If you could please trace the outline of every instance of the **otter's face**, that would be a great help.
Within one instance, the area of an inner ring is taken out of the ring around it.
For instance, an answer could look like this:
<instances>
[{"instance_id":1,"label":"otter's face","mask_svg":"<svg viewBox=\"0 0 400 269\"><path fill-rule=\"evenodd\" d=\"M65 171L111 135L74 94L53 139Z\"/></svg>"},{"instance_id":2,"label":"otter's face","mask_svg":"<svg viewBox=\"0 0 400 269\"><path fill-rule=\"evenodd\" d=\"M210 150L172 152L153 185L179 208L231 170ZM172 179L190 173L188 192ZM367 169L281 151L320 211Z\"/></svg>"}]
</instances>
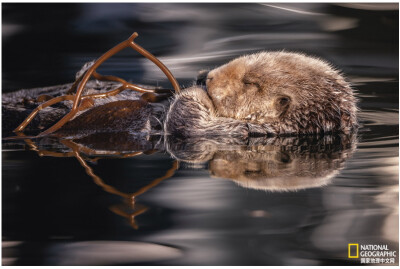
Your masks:
<instances>
[{"instance_id":1,"label":"otter's face","mask_svg":"<svg viewBox=\"0 0 400 269\"><path fill-rule=\"evenodd\" d=\"M206 81L207 91L214 104L218 116L224 117L228 117L256 123L263 123L272 122L282 116L288 111L292 104L293 94L283 88L279 88L274 80L268 79L268 72L260 62L250 60L247 58L239 58L231 62L209 72Z\"/></svg>"},{"instance_id":2,"label":"otter's face","mask_svg":"<svg viewBox=\"0 0 400 269\"><path fill-rule=\"evenodd\" d=\"M347 133L357 124L356 115L356 101L350 87L339 73L333 69L326 63L318 59L294 53L278 52L263 52L255 54L243 56L209 72L206 81L207 91L214 104L217 115L221 117L228 117L260 125L267 124L278 133L315 133L341 130Z\"/></svg>"}]
</instances>

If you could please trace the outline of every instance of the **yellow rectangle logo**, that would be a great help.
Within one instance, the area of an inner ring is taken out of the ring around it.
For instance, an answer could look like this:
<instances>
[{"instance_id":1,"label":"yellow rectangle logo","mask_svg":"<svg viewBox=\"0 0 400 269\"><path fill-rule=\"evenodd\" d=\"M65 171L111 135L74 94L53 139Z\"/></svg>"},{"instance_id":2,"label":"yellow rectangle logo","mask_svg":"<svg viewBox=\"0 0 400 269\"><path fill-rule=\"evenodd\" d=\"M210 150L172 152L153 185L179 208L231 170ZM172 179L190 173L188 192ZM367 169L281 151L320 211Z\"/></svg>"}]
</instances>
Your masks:
<instances>
[{"instance_id":1,"label":"yellow rectangle logo","mask_svg":"<svg viewBox=\"0 0 400 269\"><path fill-rule=\"evenodd\" d=\"M351 243L353 244L348 244L348 258L359 258L359 244L357 243Z\"/></svg>"}]
</instances>

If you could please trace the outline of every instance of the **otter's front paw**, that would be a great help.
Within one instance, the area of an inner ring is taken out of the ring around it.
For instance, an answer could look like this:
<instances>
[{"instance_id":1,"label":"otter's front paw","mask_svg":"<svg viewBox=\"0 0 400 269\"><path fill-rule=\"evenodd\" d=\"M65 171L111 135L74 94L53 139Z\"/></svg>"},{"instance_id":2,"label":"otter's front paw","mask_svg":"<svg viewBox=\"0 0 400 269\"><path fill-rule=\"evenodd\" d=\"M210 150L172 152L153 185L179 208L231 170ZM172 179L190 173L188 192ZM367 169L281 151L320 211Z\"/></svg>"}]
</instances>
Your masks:
<instances>
[{"instance_id":1,"label":"otter's front paw","mask_svg":"<svg viewBox=\"0 0 400 269\"><path fill-rule=\"evenodd\" d=\"M249 129L247 124L240 124L233 132L234 134L243 139L247 139L249 136Z\"/></svg>"},{"instance_id":2,"label":"otter's front paw","mask_svg":"<svg viewBox=\"0 0 400 269\"><path fill-rule=\"evenodd\" d=\"M164 131L168 134L184 137L200 136L207 133L206 128L212 120L214 112L213 104L204 90L198 87L193 87L183 91L175 96L172 102L166 117L164 128Z\"/></svg>"},{"instance_id":3,"label":"otter's front paw","mask_svg":"<svg viewBox=\"0 0 400 269\"><path fill-rule=\"evenodd\" d=\"M219 117L216 115L213 103L205 91L198 87L192 87L175 96L167 115L164 129L167 134L173 135L181 137L212 136L218 135L219 136L230 136L239 137L242 139L246 139L249 134L248 124L245 122L231 118Z\"/></svg>"},{"instance_id":4,"label":"otter's front paw","mask_svg":"<svg viewBox=\"0 0 400 269\"><path fill-rule=\"evenodd\" d=\"M277 131L268 124L263 124L259 125L259 124L248 123L248 129L249 133L256 136L271 135L276 135Z\"/></svg>"}]
</instances>

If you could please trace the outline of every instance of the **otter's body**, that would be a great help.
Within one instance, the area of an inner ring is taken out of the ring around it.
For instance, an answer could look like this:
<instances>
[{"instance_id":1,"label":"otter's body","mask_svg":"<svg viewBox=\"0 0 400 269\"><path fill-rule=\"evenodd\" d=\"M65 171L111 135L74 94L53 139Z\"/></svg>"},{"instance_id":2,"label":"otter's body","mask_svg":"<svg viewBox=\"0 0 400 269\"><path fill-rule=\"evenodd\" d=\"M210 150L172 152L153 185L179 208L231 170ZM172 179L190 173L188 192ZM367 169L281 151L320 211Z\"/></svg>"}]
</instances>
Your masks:
<instances>
[{"instance_id":1,"label":"otter's body","mask_svg":"<svg viewBox=\"0 0 400 269\"><path fill-rule=\"evenodd\" d=\"M264 134L281 135L326 133L339 132L348 133L357 126L356 111L356 99L350 86L339 73L328 64L318 59L295 53L279 52L263 52L255 54L243 56L209 72L205 79L206 90L198 86L191 87L176 95L169 109L164 125L166 133L183 137L226 134L235 135Z\"/></svg>"},{"instance_id":2,"label":"otter's body","mask_svg":"<svg viewBox=\"0 0 400 269\"><path fill-rule=\"evenodd\" d=\"M356 101L351 88L341 75L328 64L318 59L295 53L279 52L263 52L240 57L220 67L200 75L197 83L202 85L190 87L175 95L171 102L153 103L148 105L139 103L140 95L132 91L125 91L118 95L102 99L95 99L94 107L89 108L59 130L58 135L79 135L106 130L116 132L128 131L132 133L160 133L160 123L164 126L164 133L181 137L189 137L223 135L246 137L252 134L265 135L287 135L333 133L348 133L357 126L356 111L357 113ZM14 129L40 102L38 96L45 94L51 97L62 95L71 85L66 85L20 91L3 95L3 132ZM73 102L65 101L64 102L42 110L32 123L28 126L29 130L42 129L51 126L70 110ZM103 92L119 87L119 83L89 81L87 93Z\"/></svg>"}]
</instances>

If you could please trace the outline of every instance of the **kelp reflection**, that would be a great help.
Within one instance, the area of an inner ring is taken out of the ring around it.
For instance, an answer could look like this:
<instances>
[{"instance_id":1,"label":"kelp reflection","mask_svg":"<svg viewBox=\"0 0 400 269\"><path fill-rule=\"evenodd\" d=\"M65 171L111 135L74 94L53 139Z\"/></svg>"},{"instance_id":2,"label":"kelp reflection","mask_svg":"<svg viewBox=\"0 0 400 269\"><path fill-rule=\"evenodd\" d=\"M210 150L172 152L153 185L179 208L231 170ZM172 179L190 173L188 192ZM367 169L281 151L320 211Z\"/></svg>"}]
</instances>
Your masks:
<instances>
[{"instance_id":1,"label":"kelp reflection","mask_svg":"<svg viewBox=\"0 0 400 269\"><path fill-rule=\"evenodd\" d=\"M164 180L170 178L179 167L179 163L184 163L188 166L207 165L210 173L213 177L232 180L240 186L247 188L271 191L289 191L323 186L329 184L331 180L344 166L346 159L350 157L356 148L356 135L341 135L293 137L254 137L243 139L230 137L196 138L182 140L175 137L149 136L140 136L127 133L100 133L77 139L44 140L25 140L31 149L38 152L41 156L64 157L75 157L96 185L100 186L106 192L120 196L125 201L121 204L110 206L112 212L127 219L133 228L138 229L135 218L148 210L146 206L136 203L135 198L156 186ZM96 163L99 159L116 158L131 158L143 154L152 154L156 152L163 152L172 156L174 160L171 167L166 171L164 175L155 179L149 184L133 192L126 192L106 183L100 176L96 175L88 161ZM49 142L54 150L45 149ZM61 145L55 148L56 143Z\"/></svg>"},{"instance_id":2,"label":"kelp reflection","mask_svg":"<svg viewBox=\"0 0 400 269\"><path fill-rule=\"evenodd\" d=\"M94 183L99 186L105 191L112 194L120 196L125 201L121 204L109 206L109 208L112 212L127 219L129 223L134 229L138 229L135 217L141 215L149 209L146 206L136 203L135 198L159 184L165 179L170 178L178 168L178 162L174 161L171 168L162 176L155 179L150 183L134 192L130 193L118 190L117 188L105 183L103 179L94 173L92 168L86 161L96 162L100 159L107 158L128 158L144 154L151 154L155 152L154 147L155 146L149 138L141 136L140 137L134 136L128 133L98 133L93 135L79 139L74 140L70 139L53 140L52 143L56 141L67 147L62 150L63 152L41 149L39 145L49 143L49 141L39 141L38 145L30 139L24 139L31 150L37 151L40 156L59 157L75 157L88 175L92 178Z\"/></svg>"}]
</instances>

